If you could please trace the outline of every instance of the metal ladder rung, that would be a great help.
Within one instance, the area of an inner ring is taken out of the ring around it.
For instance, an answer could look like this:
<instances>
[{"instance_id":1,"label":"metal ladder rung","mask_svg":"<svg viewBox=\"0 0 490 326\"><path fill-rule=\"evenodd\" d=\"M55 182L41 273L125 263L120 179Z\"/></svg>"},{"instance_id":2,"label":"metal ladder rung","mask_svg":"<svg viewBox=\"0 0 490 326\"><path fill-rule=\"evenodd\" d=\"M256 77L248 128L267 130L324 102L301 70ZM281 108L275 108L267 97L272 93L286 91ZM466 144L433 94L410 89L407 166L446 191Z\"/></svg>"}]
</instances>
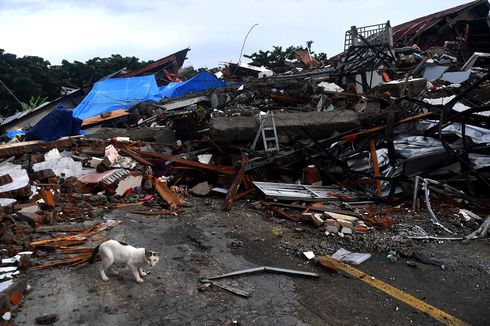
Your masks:
<instances>
[{"instance_id":1,"label":"metal ladder rung","mask_svg":"<svg viewBox=\"0 0 490 326\"><path fill-rule=\"evenodd\" d=\"M260 118L260 126L252 146L252 149L255 149L255 146L260 135L262 136L263 144L265 152L274 151L280 151L279 145L279 141L277 136L277 132L273 115L273 111L268 111L265 116ZM269 117L272 123L272 127L265 127L266 121ZM273 141L273 144L269 144L267 143ZM266 136L266 132L269 134Z\"/></svg>"}]
</instances>

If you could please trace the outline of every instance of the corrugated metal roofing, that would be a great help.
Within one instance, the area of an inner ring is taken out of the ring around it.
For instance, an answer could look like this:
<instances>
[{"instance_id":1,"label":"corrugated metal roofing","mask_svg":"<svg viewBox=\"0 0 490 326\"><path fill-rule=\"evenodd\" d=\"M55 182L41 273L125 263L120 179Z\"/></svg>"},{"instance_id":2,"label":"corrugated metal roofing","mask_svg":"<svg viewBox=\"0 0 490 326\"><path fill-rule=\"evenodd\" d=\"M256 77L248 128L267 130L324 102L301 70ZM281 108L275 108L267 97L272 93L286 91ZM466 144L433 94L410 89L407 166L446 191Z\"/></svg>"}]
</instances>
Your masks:
<instances>
[{"instance_id":1,"label":"corrugated metal roofing","mask_svg":"<svg viewBox=\"0 0 490 326\"><path fill-rule=\"evenodd\" d=\"M479 5L486 3L488 7L489 5L487 0L477 0L432 14L424 16L402 24L393 27L393 39L395 43L403 41L403 40L415 37L421 34L426 31L440 22L446 17L452 15L461 11L470 9Z\"/></svg>"},{"instance_id":2,"label":"corrugated metal roofing","mask_svg":"<svg viewBox=\"0 0 490 326\"><path fill-rule=\"evenodd\" d=\"M26 116L39 110L43 109L52 103L56 101L61 99L61 97L51 102L46 102L34 108L25 111L14 113L16 114L7 117L3 120L1 121L0 125L4 126L11 122Z\"/></svg>"}]
</instances>

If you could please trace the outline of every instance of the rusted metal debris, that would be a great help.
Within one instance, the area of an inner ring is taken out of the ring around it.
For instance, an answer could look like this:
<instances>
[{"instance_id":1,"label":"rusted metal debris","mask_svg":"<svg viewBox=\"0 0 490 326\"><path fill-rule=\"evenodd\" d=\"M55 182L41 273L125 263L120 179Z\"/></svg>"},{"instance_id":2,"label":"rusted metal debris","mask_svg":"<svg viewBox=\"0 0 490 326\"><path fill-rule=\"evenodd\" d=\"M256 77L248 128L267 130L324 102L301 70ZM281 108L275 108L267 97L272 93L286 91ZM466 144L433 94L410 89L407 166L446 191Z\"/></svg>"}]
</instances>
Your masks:
<instances>
[{"instance_id":1,"label":"rusted metal debris","mask_svg":"<svg viewBox=\"0 0 490 326\"><path fill-rule=\"evenodd\" d=\"M302 220L306 218L302 216L295 216L287 213L280 209L276 207L271 206L267 206L267 210L268 216L272 216L275 214L276 214L280 217L285 218L294 222L297 222Z\"/></svg>"},{"instance_id":2,"label":"rusted metal debris","mask_svg":"<svg viewBox=\"0 0 490 326\"><path fill-rule=\"evenodd\" d=\"M201 282L204 283L204 286L211 285L218 287L238 295L243 297L248 298L251 294L250 292L246 291L227 285L214 281L206 279L202 279Z\"/></svg>"},{"instance_id":3,"label":"rusted metal debris","mask_svg":"<svg viewBox=\"0 0 490 326\"><path fill-rule=\"evenodd\" d=\"M296 276L311 277L318 278L320 275L316 273L296 270L281 268L266 266L261 266L263 267L258 267L241 270L233 272L215 276L205 278L208 280L213 280L242 275L252 274L261 272L270 273L275 273L288 275L292 276Z\"/></svg>"}]
</instances>

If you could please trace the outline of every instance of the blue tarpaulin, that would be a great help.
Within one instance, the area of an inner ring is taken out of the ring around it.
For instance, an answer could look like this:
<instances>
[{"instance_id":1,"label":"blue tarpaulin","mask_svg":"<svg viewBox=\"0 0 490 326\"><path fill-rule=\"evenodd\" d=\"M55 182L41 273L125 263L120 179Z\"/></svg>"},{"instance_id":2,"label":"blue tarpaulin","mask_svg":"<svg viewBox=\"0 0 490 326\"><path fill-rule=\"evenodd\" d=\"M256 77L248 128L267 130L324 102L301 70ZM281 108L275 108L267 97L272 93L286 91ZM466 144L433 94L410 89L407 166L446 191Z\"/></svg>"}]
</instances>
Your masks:
<instances>
[{"instance_id":1,"label":"blue tarpaulin","mask_svg":"<svg viewBox=\"0 0 490 326\"><path fill-rule=\"evenodd\" d=\"M26 133L22 130L19 130L13 129L6 132L6 136L10 139L12 139L19 135L20 136L26 135L24 134Z\"/></svg>"},{"instance_id":2,"label":"blue tarpaulin","mask_svg":"<svg viewBox=\"0 0 490 326\"><path fill-rule=\"evenodd\" d=\"M95 83L93 88L78 106L73 111L73 116L83 120L92 117L119 109L127 109L139 102L148 100L157 101L164 98L171 98L185 95L189 93L232 85L207 72L201 72L189 80L182 82L172 82L163 87L158 87L153 75L149 76L125 78L115 78L109 79Z\"/></svg>"},{"instance_id":3,"label":"blue tarpaulin","mask_svg":"<svg viewBox=\"0 0 490 326\"><path fill-rule=\"evenodd\" d=\"M73 116L83 120L92 117L99 115L105 112L111 112L118 109L126 109L139 102L151 99L160 91L153 76L153 75L148 76L123 78L113 78L95 83L92 89L79 105L73 111Z\"/></svg>"},{"instance_id":4,"label":"blue tarpaulin","mask_svg":"<svg viewBox=\"0 0 490 326\"><path fill-rule=\"evenodd\" d=\"M202 72L188 80L183 82L170 82L166 87L161 87L159 93L153 98L156 99L169 98L181 96L185 95L191 92L195 92L213 88L217 88L227 86L230 84L207 72Z\"/></svg>"},{"instance_id":5,"label":"blue tarpaulin","mask_svg":"<svg viewBox=\"0 0 490 326\"><path fill-rule=\"evenodd\" d=\"M27 131L26 136L29 139L38 139L48 141L56 140L66 136L79 135L82 122L83 121L72 116L72 110L70 110L61 104L59 104L54 110L42 119L35 125Z\"/></svg>"}]
</instances>

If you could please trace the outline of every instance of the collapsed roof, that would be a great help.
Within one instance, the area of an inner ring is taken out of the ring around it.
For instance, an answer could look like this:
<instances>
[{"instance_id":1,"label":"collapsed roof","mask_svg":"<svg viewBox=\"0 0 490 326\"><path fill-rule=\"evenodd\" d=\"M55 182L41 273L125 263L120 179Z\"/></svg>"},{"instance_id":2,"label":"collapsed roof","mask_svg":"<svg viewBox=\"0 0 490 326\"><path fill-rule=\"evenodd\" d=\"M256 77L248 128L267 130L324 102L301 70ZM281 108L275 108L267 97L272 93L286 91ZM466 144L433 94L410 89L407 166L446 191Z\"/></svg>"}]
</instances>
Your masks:
<instances>
[{"instance_id":1,"label":"collapsed roof","mask_svg":"<svg viewBox=\"0 0 490 326\"><path fill-rule=\"evenodd\" d=\"M415 44L424 49L433 46L444 46L445 41L453 41L461 43L466 60L473 52L490 52L490 26L488 20L488 15L490 7L488 0L478 0L418 18L393 27L393 39L395 46L400 47Z\"/></svg>"}]
</instances>

